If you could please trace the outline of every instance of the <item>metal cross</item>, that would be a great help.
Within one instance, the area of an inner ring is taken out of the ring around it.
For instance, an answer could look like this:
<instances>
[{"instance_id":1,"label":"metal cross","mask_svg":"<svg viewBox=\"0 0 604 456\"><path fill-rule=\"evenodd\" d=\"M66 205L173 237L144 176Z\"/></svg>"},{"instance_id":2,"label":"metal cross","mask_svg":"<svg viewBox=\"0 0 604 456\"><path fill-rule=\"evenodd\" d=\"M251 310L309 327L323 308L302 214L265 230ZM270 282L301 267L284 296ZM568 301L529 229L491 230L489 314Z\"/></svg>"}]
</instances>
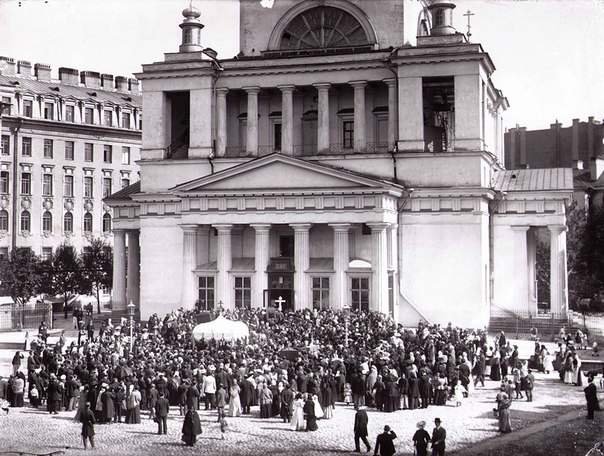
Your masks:
<instances>
[{"instance_id":1,"label":"metal cross","mask_svg":"<svg viewBox=\"0 0 604 456\"><path fill-rule=\"evenodd\" d=\"M280 297L276 300L274 301L277 303L279 307L278 306L279 311L282 311L282 304L286 303L286 300L281 297L283 296L278 296Z\"/></svg>"},{"instance_id":2,"label":"metal cross","mask_svg":"<svg viewBox=\"0 0 604 456\"><path fill-rule=\"evenodd\" d=\"M468 40L470 39L471 35L471 16L476 15L469 10L462 16L464 16L468 18L468 22L467 27L468 29L467 34Z\"/></svg>"}]
</instances>

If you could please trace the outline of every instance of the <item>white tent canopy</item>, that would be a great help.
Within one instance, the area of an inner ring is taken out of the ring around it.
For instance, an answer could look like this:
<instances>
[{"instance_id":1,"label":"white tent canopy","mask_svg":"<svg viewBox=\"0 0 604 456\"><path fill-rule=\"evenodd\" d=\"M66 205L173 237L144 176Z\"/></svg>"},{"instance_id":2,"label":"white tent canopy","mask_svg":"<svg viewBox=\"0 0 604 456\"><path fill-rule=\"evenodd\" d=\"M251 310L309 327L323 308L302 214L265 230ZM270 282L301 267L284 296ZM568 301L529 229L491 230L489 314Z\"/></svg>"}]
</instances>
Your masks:
<instances>
[{"instance_id":1,"label":"white tent canopy","mask_svg":"<svg viewBox=\"0 0 604 456\"><path fill-rule=\"evenodd\" d=\"M193 330L192 334L195 340L199 341L202 339L222 339L229 340L245 338L249 337L249 328L244 322L228 320L221 315L219 315L216 319L210 322L197 325Z\"/></svg>"}]
</instances>

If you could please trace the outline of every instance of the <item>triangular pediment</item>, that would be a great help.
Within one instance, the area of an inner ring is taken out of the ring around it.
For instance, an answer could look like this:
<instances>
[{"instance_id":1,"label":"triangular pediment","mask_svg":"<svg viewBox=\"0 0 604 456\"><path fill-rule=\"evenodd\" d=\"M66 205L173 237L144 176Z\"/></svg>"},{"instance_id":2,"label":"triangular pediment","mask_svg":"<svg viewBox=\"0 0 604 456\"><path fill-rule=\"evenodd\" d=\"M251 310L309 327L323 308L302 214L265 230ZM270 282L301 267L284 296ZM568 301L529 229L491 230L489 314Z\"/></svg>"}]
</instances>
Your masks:
<instances>
[{"instance_id":1,"label":"triangular pediment","mask_svg":"<svg viewBox=\"0 0 604 456\"><path fill-rule=\"evenodd\" d=\"M400 188L386 182L356 173L334 168L318 163L279 154L273 154L268 156L262 157L211 175L202 177L180 185L172 189L175 193L224 192L270 192L295 191L338 190Z\"/></svg>"}]
</instances>

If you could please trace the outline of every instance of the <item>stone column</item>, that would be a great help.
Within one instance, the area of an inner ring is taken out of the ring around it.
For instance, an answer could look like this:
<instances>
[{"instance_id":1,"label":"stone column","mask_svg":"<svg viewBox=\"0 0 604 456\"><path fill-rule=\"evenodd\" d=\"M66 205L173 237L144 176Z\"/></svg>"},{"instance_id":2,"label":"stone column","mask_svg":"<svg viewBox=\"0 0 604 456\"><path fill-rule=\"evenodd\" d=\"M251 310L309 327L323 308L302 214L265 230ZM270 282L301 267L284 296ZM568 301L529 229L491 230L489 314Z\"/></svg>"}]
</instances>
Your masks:
<instances>
[{"instance_id":1,"label":"stone column","mask_svg":"<svg viewBox=\"0 0 604 456\"><path fill-rule=\"evenodd\" d=\"M398 117L401 121L398 122L398 151L424 151L424 131L423 108L423 100L422 77L407 77L398 79L398 96L399 100L398 111Z\"/></svg>"},{"instance_id":2,"label":"stone column","mask_svg":"<svg viewBox=\"0 0 604 456\"><path fill-rule=\"evenodd\" d=\"M140 255L139 232L138 230L130 230L126 232L128 249L127 254L128 258L127 263L126 299L128 305L132 301L139 309L140 291Z\"/></svg>"},{"instance_id":3,"label":"stone column","mask_svg":"<svg viewBox=\"0 0 604 456\"><path fill-rule=\"evenodd\" d=\"M340 310L349 304L347 280L347 276L346 272L350 263L349 254L349 229L351 225L348 223L337 223L328 225L333 228L334 232L333 260L335 273L334 276L334 283L330 285L332 298L331 301L332 308Z\"/></svg>"},{"instance_id":4,"label":"stone column","mask_svg":"<svg viewBox=\"0 0 604 456\"><path fill-rule=\"evenodd\" d=\"M247 152L255 157L258 152L258 96L260 89L259 87L248 87L244 89L248 94L247 103Z\"/></svg>"},{"instance_id":5,"label":"stone column","mask_svg":"<svg viewBox=\"0 0 604 456\"><path fill-rule=\"evenodd\" d=\"M354 90L354 147L356 151L364 151L366 148L366 133L365 135L366 128L365 89L367 82L365 81L355 81L350 83Z\"/></svg>"},{"instance_id":6,"label":"stone column","mask_svg":"<svg viewBox=\"0 0 604 456\"><path fill-rule=\"evenodd\" d=\"M226 152L227 140L227 116L226 97L228 92L228 88L218 88L216 91L216 127L217 131L216 136L216 157L224 157Z\"/></svg>"},{"instance_id":7,"label":"stone column","mask_svg":"<svg viewBox=\"0 0 604 456\"><path fill-rule=\"evenodd\" d=\"M113 232L114 236L113 247L114 260L113 271L112 311L124 311L127 309L126 292L126 260L125 237L125 230L121 229L114 229Z\"/></svg>"},{"instance_id":8,"label":"stone column","mask_svg":"<svg viewBox=\"0 0 604 456\"><path fill-rule=\"evenodd\" d=\"M286 155L293 155L293 91L295 90L295 86L291 85L277 87L282 91L282 129L281 148L281 152Z\"/></svg>"},{"instance_id":9,"label":"stone column","mask_svg":"<svg viewBox=\"0 0 604 456\"><path fill-rule=\"evenodd\" d=\"M398 224L393 224L388 227L387 233L388 237L387 242L387 266L389 271L393 271L392 291L393 298L392 308L393 314L391 315L394 319L397 312L398 292L399 288L398 283ZM390 298L388 295L388 303Z\"/></svg>"},{"instance_id":10,"label":"stone column","mask_svg":"<svg viewBox=\"0 0 604 456\"><path fill-rule=\"evenodd\" d=\"M386 79L384 81L388 87L388 150L393 151L396 143L397 131L397 96L396 79Z\"/></svg>"},{"instance_id":11,"label":"stone column","mask_svg":"<svg viewBox=\"0 0 604 456\"><path fill-rule=\"evenodd\" d=\"M181 225L183 232L183 277L181 297L181 306L186 310L191 310L195 308L196 294L196 287L194 271L197 266L197 225Z\"/></svg>"},{"instance_id":12,"label":"stone column","mask_svg":"<svg viewBox=\"0 0 604 456\"><path fill-rule=\"evenodd\" d=\"M551 312L558 314L558 317L566 316L568 309L567 272L566 235L566 226L562 225L549 226L551 243L550 248L550 306Z\"/></svg>"},{"instance_id":13,"label":"stone column","mask_svg":"<svg viewBox=\"0 0 604 456\"><path fill-rule=\"evenodd\" d=\"M309 232L312 224L293 224L289 225L294 229L294 254L295 274L294 278L295 298L295 309L301 309L309 308L310 298L309 300L310 290L306 272L309 268Z\"/></svg>"},{"instance_id":14,"label":"stone column","mask_svg":"<svg viewBox=\"0 0 604 456\"><path fill-rule=\"evenodd\" d=\"M217 307L221 301L224 309L234 309L233 288L230 281L230 270L232 266L232 244L231 231L234 225L226 224L213 225L217 230L218 234L217 247L217 279L215 295Z\"/></svg>"},{"instance_id":15,"label":"stone column","mask_svg":"<svg viewBox=\"0 0 604 456\"><path fill-rule=\"evenodd\" d=\"M252 297L252 308L262 308L264 304L264 290L268 288L268 282L267 269L270 261L269 248L270 229L271 225L267 224L253 224L252 226L255 230L255 276Z\"/></svg>"},{"instance_id":16,"label":"stone column","mask_svg":"<svg viewBox=\"0 0 604 456\"><path fill-rule=\"evenodd\" d=\"M388 314L388 283L387 264L388 260L387 247L387 229L390 225L387 223L372 223L368 224L372 231L372 265L371 298L370 309Z\"/></svg>"},{"instance_id":17,"label":"stone column","mask_svg":"<svg viewBox=\"0 0 604 456\"><path fill-rule=\"evenodd\" d=\"M528 292L529 288L528 283L529 278L528 273L528 261L527 232L530 226L512 226L514 241L514 251L513 262L514 266L513 299L513 309L522 312L526 312L529 310L528 303Z\"/></svg>"},{"instance_id":18,"label":"stone column","mask_svg":"<svg viewBox=\"0 0 604 456\"><path fill-rule=\"evenodd\" d=\"M318 152L322 152L329 151L330 145L330 134L329 101L329 90L332 84L326 83L319 84L314 84L318 91L318 104L317 149Z\"/></svg>"},{"instance_id":19,"label":"stone column","mask_svg":"<svg viewBox=\"0 0 604 456\"><path fill-rule=\"evenodd\" d=\"M528 290L529 310L532 316L537 314L537 302L536 271L536 247L537 245L536 230L532 228L527 233L527 256L528 278Z\"/></svg>"}]
</instances>

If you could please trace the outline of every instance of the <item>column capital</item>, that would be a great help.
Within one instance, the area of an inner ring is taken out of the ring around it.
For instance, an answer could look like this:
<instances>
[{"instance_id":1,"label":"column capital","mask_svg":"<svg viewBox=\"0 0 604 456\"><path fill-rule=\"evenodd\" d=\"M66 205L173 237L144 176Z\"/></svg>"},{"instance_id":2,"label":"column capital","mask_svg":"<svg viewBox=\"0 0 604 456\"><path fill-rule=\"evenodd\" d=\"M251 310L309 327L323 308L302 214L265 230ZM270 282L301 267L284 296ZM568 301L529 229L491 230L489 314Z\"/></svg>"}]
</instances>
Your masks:
<instances>
[{"instance_id":1,"label":"column capital","mask_svg":"<svg viewBox=\"0 0 604 456\"><path fill-rule=\"evenodd\" d=\"M517 232L527 232L530 228L530 226L522 225L513 225L512 224L511 229Z\"/></svg>"},{"instance_id":2,"label":"column capital","mask_svg":"<svg viewBox=\"0 0 604 456\"><path fill-rule=\"evenodd\" d=\"M226 95L229 91L229 89L227 88L216 88L216 93L219 95Z\"/></svg>"},{"instance_id":3,"label":"column capital","mask_svg":"<svg viewBox=\"0 0 604 456\"><path fill-rule=\"evenodd\" d=\"M211 226L216 229L219 233L230 233L233 228L234 225L232 224L215 224Z\"/></svg>"},{"instance_id":4,"label":"column capital","mask_svg":"<svg viewBox=\"0 0 604 456\"><path fill-rule=\"evenodd\" d=\"M316 83L312 85L318 90L321 91L328 91L331 87L332 86L331 83Z\"/></svg>"},{"instance_id":5,"label":"column capital","mask_svg":"<svg viewBox=\"0 0 604 456\"><path fill-rule=\"evenodd\" d=\"M391 227L391 224L387 222L374 222L372 223L367 223L367 227L368 226L371 228L372 232L375 232L383 230L387 228Z\"/></svg>"},{"instance_id":6,"label":"column capital","mask_svg":"<svg viewBox=\"0 0 604 456\"><path fill-rule=\"evenodd\" d=\"M179 225L185 233L196 233L198 229L199 226L195 224L181 224L183 225Z\"/></svg>"},{"instance_id":7,"label":"column capital","mask_svg":"<svg viewBox=\"0 0 604 456\"><path fill-rule=\"evenodd\" d=\"M311 223L293 223L295 224L290 224L290 227L294 229L294 231L299 232L309 231L312 225Z\"/></svg>"},{"instance_id":8,"label":"column capital","mask_svg":"<svg viewBox=\"0 0 604 456\"><path fill-rule=\"evenodd\" d=\"M553 233L555 232L560 233L564 231L568 231L568 227L565 225L548 225L547 227L549 231Z\"/></svg>"},{"instance_id":9,"label":"column capital","mask_svg":"<svg viewBox=\"0 0 604 456\"><path fill-rule=\"evenodd\" d=\"M112 232L114 236L125 236L125 234L127 230L125 229L114 229L116 228L112 229Z\"/></svg>"},{"instance_id":10,"label":"column capital","mask_svg":"<svg viewBox=\"0 0 604 456\"><path fill-rule=\"evenodd\" d=\"M281 85L276 87L281 90L283 92L293 92L296 88L296 86L294 85Z\"/></svg>"},{"instance_id":11,"label":"column capital","mask_svg":"<svg viewBox=\"0 0 604 456\"><path fill-rule=\"evenodd\" d=\"M243 90L247 92L249 94L257 94L260 92L261 88L257 86L253 86L255 87L243 87Z\"/></svg>"},{"instance_id":12,"label":"column capital","mask_svg":"<svg viewBox=\"0 0 604 456\"><path fill-rule=\"evenodd\" d=\"M367 81L352 81L348 83L351 86L356 89L360 89L365 87L366 85L367 87Z\"/></svg>"},{"instance_id":13,"label":"column capital","mask_svg":"<svg viewBox=\"0 0 604 456\"><path fill-rule=\"evenodd\" d=\"M388 79L383 79L383 81L388 87L392 87L395 86L396 82L396 79L394 78L386 78Z\"/></svg>"},{"instance_id":14,"label":"column capital","mask_svg":"<svg viewBox=\"0 0 604 456\"><path fill-rule=\"evenodd\" d=\"M328 224L328 226L332 227L334 231L339 232L348 232L351 226L351 223L330 223L332 224Z\"/></svg>"},{"instance_id":15,"label":"column capital","mask_svg":"<svg viewBox=\"0 0 604 456\"><path fill-rule=\"evenodd\" d=\"M272 225L270 224L250 224L251 227L254 228L257 233L262 232L269 232Z\"/></svg>"}]
</instances>

